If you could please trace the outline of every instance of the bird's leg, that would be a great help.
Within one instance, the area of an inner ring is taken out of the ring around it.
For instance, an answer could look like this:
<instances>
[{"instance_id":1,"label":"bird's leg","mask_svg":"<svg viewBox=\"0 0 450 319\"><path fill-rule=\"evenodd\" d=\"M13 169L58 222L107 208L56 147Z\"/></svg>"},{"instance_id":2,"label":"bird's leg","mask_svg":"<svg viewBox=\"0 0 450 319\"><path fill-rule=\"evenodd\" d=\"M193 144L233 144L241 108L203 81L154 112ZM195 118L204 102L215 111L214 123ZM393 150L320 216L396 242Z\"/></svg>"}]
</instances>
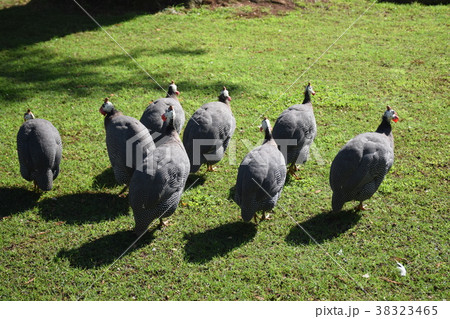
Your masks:
<instances>
[{"instance_id":1,"label":"bird's leg","mask_svg":"<svg viewBox=\"0 0 450 319\"><path fill-rule=\"evenodd\" d=\"M35 192L39 192L39 189L37 184L35 180L33 180L33 191Z\"/></svg>"},{"instance_id":2,"label":"bird's leg","mask_svg":"<svg viewBox=\"0 0 450 319\"><path fill-rule=\"evenodd\" d=\"M265 220L269 220L272 219L271 215L268 213L266 216L265 212L262 212L261 221Z\"/></svg>"},{"instance_id":3,"label":"bird's leg","mask_svg":"<svg viewBox=\"0 0 450 319\"><path fill-rule=\"evenodd\" d=\"M216 170L214 169L212 164L207 163L207 172L212 172Z\"/></svg>"},{"instance_id":4,"label":"bird's leg","mask_svg":"<svg viewBox=\"0 0 450 319\"><path fill-rule=\"evenodd\" d=\"M295 162L293 163L289 166L288 173L294 177L295 179L299 180L300 178L301 177L297 176L295 172L299 170L298 169L295 163Z\"/></svg>"},{"instance_id":5,"label":"bird's leg","mask_svg":"<svg viewBox=\"0 0 450 319\"><path fill-rule=\"evenodd\" d=\"M257 217L256 213L255 212L254 219L255 224L258 224Z\"/></svg>"},{"instance_id":6,"label":"bird's leg","mask_svg":"<svg viewBox=\"0 0 450 319\"><path fill-rule=\"evenodd\" d=\"M128 188L128 184L126 184L124 188L119 192L119 197L126 197L126 194L124 194Z\"/></svg>"},{"instance_id":7,"label":"bird's leg","mask_svg":"<svg viewBox=\"0 0 450 319\"><path fill-rule=\"evenodd\" d=\"M355 208L356 211L361 211L361 210L363 211L367 209L364 207L362 200Z\"/></svg>"}]
</instances>

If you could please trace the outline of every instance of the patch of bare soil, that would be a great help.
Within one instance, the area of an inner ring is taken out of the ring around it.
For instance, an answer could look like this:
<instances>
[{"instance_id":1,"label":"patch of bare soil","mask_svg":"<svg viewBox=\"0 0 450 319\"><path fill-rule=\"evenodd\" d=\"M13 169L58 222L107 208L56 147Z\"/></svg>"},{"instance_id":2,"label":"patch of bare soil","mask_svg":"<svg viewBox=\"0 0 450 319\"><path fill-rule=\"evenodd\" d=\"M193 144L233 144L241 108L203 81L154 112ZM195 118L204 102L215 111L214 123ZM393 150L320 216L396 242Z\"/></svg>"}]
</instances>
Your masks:
<instances>
[{"instance_id":1,"label":"patch of bare soil","mask_svg":"<svg viewBox=\"0 0 450 319\"><path fill-rule=\"evenodd\" d=\"M237 13L238 16L246 18L256 18L264 16L270 14L279 15L296 8L296 4L291 0L238 0L240 1L232 0L203 0L203 4L209 4L212 9L219 7L229 7L242 8L242 10L238 10ZM249 7L252 10L248 10Z\"/></svg>"}]
</instances>

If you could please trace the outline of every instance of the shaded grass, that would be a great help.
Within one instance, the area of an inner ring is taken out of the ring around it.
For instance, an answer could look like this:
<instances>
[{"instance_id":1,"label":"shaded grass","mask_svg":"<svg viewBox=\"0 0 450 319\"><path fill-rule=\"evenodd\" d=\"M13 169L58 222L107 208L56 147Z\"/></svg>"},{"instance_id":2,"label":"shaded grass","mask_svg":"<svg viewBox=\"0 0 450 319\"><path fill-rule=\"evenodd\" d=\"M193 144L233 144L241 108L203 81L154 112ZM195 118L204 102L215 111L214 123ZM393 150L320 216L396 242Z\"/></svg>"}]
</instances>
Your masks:
<instances>
[{"instance_id":1,"label":"shaded grass","mask_svg":"<svg viewBox=\"0 0 450 319\"><path fill-rule=\"evenodd\" d=\"M233 249L246 243L254 237L256 233L256 228L254 224L252 224L241 222L235 222L233 223L219 226L201 233L187 234L185 236L187 243L185 247L186 260L190 262L201 263L205 263L217 256L223 256Z\"/></svg>"}]
</instances>

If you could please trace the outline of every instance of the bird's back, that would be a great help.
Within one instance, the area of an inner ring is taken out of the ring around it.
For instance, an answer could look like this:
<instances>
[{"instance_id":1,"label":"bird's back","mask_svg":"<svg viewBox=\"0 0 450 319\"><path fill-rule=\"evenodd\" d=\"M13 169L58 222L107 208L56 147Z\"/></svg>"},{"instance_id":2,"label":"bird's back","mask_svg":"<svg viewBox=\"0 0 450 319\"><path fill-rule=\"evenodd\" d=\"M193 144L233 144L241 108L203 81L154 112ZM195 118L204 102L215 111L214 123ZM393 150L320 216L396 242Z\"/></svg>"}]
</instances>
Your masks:
<instances>
[{"instance_id":1,"label":"bird's back","mask_svg":"<svg viewBox=\"0 0 450 319\"><path fill-rule=\"evenodd\" d=\"M311 103L294 105L283 111L276 121L273 130L272 134L278 145L283 145L283 143L287 143L287 154L285 154L287 163L291 163L296 162L301 164L306 161L309 153L309 148L316 136L317 130L315 118Z\"/></svg>"},{"instance_id":2,"label":"bird's back","mask_svg":"<svg viewBox=\"0 0 450 319\"><path fill-rule=\"evenodd\" d=\"M214 163L221 160L227 148L236 126L235 118L232 114L230 107L224 103L220 102L211 102L205 104L194 113L186 126L183 136L183 142L191 162L191 172L197 171L201 164L207 161L205 157L200 154L208 154L210 159L208 162ZM194 151L199 151L198 159L194 154ZM198 142L198 148L193 144Z\"/></svg>"},{"instance_id":3,"label":"bird's back","mask_svg":"<svg viewBox=\"0 0 450 319\"><path fill-rule=\"evenodd\" d=\"M333 191L333 195L336 208L335 210L339 210L346 201L353 200L363 201L371 197L376 191L392 165L394 160L394 153L387 136L383 134L370 132L361 134L350 140L338 153L332 163L330 170L330 185Z\"/></svg>"},{"instance_id":4,"label":"bird's back","mask_svg":"<svg viewBox=\"0 0 450 319\"><path fill-rule=\"evenodd\" d=\"M17 137L17 147L21 174L23 178L30 181L34 179L41 190L50 190L53 184L53 180L59 175L59 166L62 154L62 143L60 135L57 129L48 121L44 119L32 119L25 122L19 130Z\"/></svg>"},{"instance_id":5,"label":"bird's back","mask_svg":"<svg viewBox=\"0 0 450 319\"><path fill-rule=\"evenodd\" d=\"M275 205L281 193L286 177L286 172L284 158L280 151L277 148L275 143L266 143L249 152L242 161L238 171L235 193L235 201L240 206L243 219L247 221L251 219L255 212L271 210Z\"/></svg>"},{"instance_id":6,"label":"bird's back","mask_svg":"<svg viewBox=\"0 0 450 319\"><path fill-rule=\"evenodd\" d=\"M144 160L144 164L141 170L136 170L130 182L130 191L129 195L130 205L133 209L136 225L136 232L145 230L152 221L157 218L168 217L174 212L178 204L185 186L189 173L190 166L188 157L181 142L178 138L174 138L166 136L162 143L150 154Z\"/></svg>"},{"instance_id":7,"label":"bird's back","mask_svg":"<svg viewBox=\"0 0 450 319\"><path fill-rule=\"evenodd\" d=\"M106 136L106 141L109 158L114 171L117 182L121 184L128 183L134 170L140 166L147 153L151 152L155 147L152 139L146 127L139 121L135 118L123 115L118 115L105 120Z\"/></svg>"},{"instance_id":8,"label":"bird's back","mask_svg":"<svg viewBox=\"0 0 450 319\"><path fill-rule=\"evenodd\" d=\"M143 113L140 120L144 125L150 132L154 138L154 139L158 139L159 135L163 134L163 126L164 122L162 121L161 116L169 107L169 106L173 106L175 111L177 115L174 122L174 126L178 133L180 133L185 121L185 114L183 109L181 105L177 99L172 98L168 97L169 98L162 98L155 101L150 104Z\"/></svg>"}]
</instances>

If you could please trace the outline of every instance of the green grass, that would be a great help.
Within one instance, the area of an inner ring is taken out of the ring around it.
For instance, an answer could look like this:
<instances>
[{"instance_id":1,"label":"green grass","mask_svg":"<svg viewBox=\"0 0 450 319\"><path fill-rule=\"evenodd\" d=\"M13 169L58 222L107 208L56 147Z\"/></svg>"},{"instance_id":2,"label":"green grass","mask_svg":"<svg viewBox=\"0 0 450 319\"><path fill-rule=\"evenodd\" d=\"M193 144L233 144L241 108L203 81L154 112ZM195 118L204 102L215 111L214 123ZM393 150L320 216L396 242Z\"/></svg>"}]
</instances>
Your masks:
<instances>
[{"instance_id":1,"label":"green grass","mask_svg":"<svg viewBox=\"0 0 450 319\"><path fill-rule=\"evenodd\" d=\"M95 16L102 25L164 89L172 78L178 84L184 109L189 115L204 103L216 99L223 84L229 89L237 125L232 146L216 172L197 176L201 179L183 195L179 208L170 219L172 225L161 231L153 229L117 262L113 263L135 239L131 232L134 224L128 200L116 196L122 187L114 183L104 141L103 119L97 110L106 96L125 114L139 119L148 102L165 94L119 47L82 12L62 13L29 5L0 9L2 41L0 55L0 199L0 300L260 300L448 300L449 125L448 26L449 6L398 5L389 3L376 4L303 75L306 70L372 2L335 0L327 2L300 2L297 11L254 19L240 18L232 8L182 10L180 14L134 14ZM318 129L313 155L300 172L302 180L287 183L272 219L256 225L241 223L239 207L229 199L230 188L234 186L238 165L250 148L262 142L258 127L263 113L274 122L283 109L302 100L303 86L310 80L317 93L313 100ZM396 162L377 193L366 203L370 210L358 214L351 211L353 203L346 205L342 214L331 214L331 193L328 178L330 164L339 149L356 134L375 130L386 105L392 105L401 119L394 127ZM20 177L15 138L25 111L29 106L37 117L49 119L61 133L64 147L60 173L51 192L33 194L32 185ZM406 266L407 277L400 277L396 268L396 259ZM299 226L310 232L319 245L306 236Z\"/></svg>"}]
</instances>

